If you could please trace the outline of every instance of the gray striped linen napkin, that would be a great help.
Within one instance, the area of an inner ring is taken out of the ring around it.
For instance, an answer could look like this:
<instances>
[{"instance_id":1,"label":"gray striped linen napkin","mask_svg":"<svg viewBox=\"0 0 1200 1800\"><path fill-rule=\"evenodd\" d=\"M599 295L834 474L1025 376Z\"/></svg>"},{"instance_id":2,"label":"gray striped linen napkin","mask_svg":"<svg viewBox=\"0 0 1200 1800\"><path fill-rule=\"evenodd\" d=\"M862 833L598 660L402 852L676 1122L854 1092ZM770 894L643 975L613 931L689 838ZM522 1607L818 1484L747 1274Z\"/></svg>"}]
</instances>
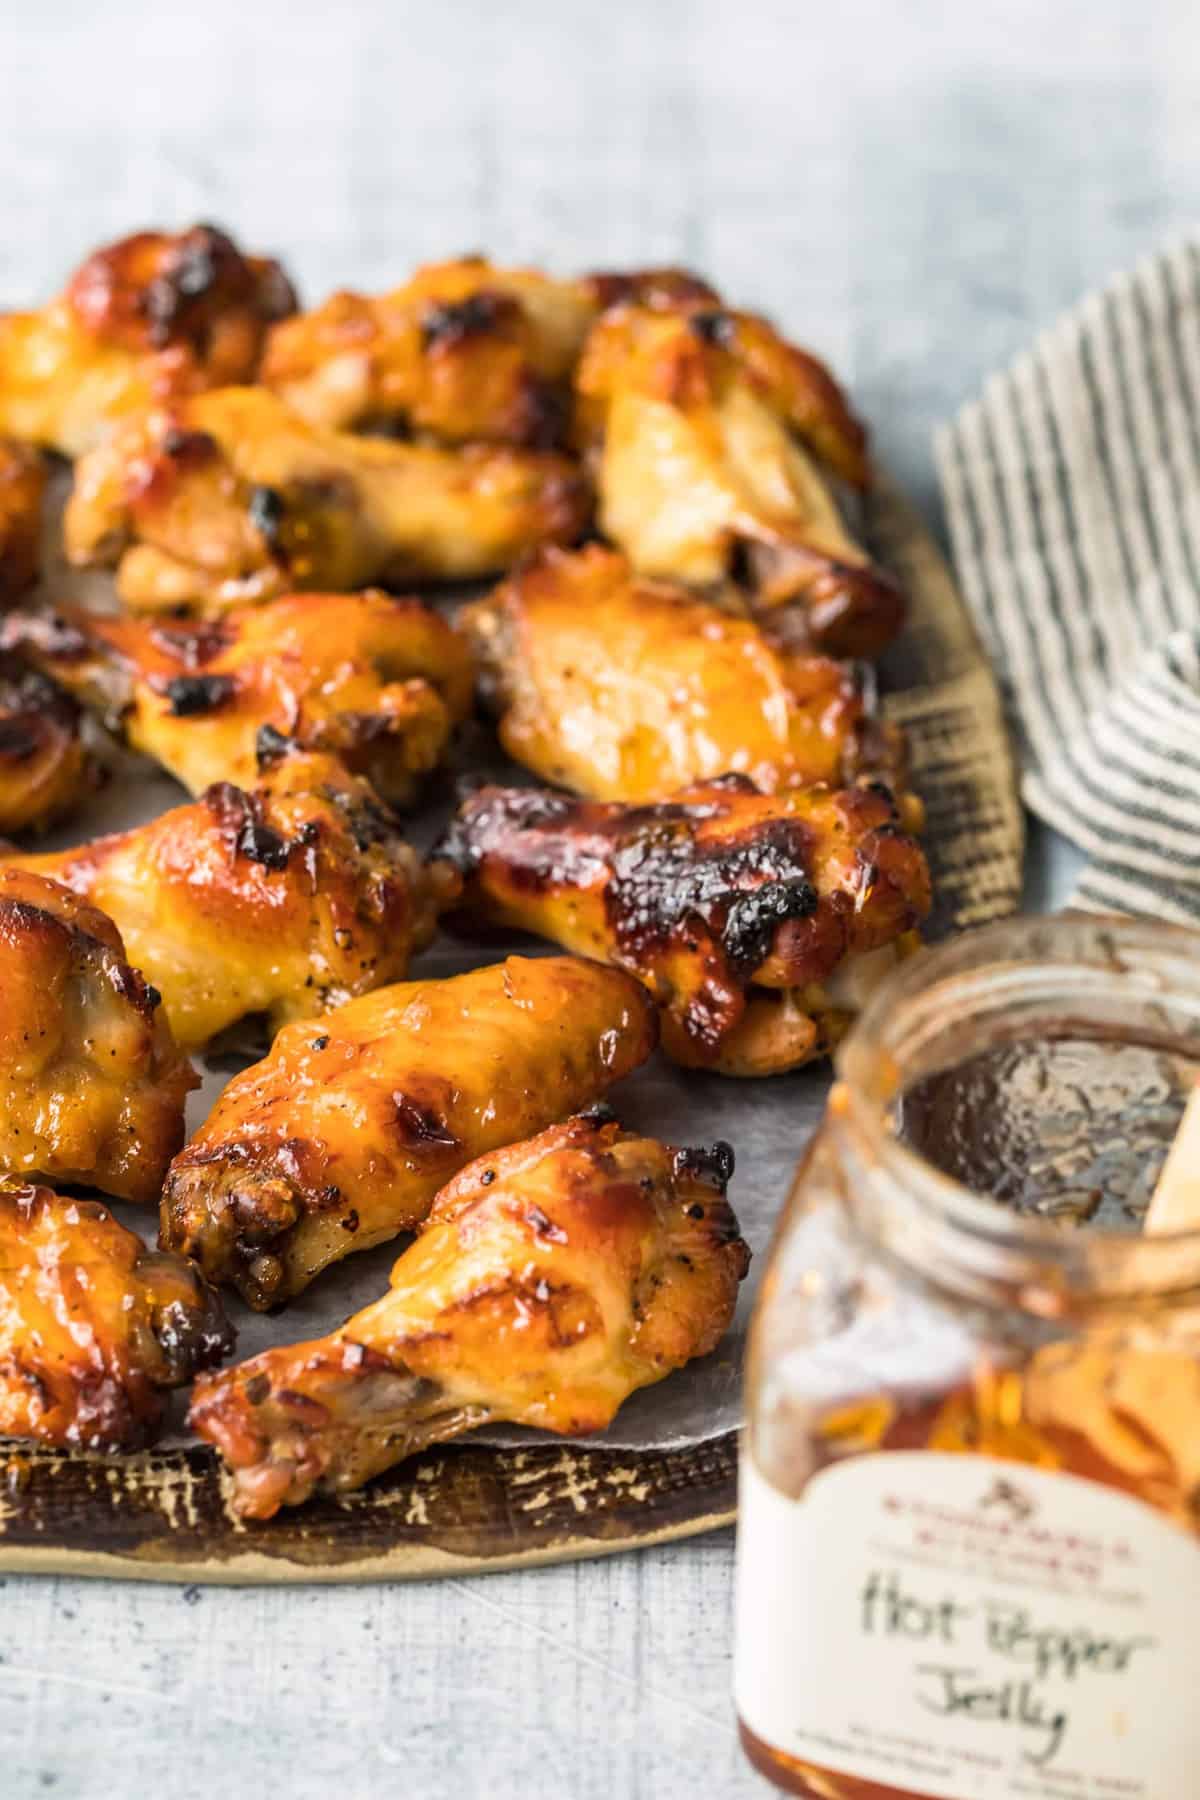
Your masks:
<instances>
[{"instance_id":1,"label":"gray striped linen napkin","mask_svg":"<svg viewBox=\"0 0 1200 1800\"><path fill-rule=\"evenodd\" d=\"M1089 855L1073 903L1097 910L1145 913L1188 924L1200 920L1200 244L1188 243L1146 260L1052 326L937 435L936 451L957 570L969 605L997 670L1018 739L1026 804Z\"/></svg>"}]
</instances>

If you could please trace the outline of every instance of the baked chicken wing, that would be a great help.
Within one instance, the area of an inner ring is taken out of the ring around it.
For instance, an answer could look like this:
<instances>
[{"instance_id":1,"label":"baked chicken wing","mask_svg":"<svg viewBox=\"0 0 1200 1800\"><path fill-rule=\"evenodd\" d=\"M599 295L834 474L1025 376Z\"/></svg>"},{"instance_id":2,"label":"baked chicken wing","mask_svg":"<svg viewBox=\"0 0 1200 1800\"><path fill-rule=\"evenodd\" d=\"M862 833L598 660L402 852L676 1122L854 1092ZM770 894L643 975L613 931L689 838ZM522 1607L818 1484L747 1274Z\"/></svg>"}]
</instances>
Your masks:
<instances>
[{"instance_id":1,"label":"baked chicken wing","mask_svg":"<svg viewBox=\"0 0 1200 1800\"><path fill-rule=\"evenodd\" d=\"M0 658L0 837L39 830L68 813L95 788L98 772L82 738L80 713L76 703L37 672L10 658Z\"/></svg>"},{"instance_id":2,"label":"baked chicken wing","mask_svg":"<svg viewBox=\"0 0 1200 1800\"><path fill-rule=\"evenodd\" d=\"M743 576L755 607L784 618L797 643L838 656L876 656L894 636L904 619L904 596L846 529L828 472L860 486L867 481L865 438L836 385L822 366L752 315L691 305L664 311L625 305L603 315L588 340L577 376L580 435L593 450L600 525L642 574L710 588Z\"/></svg>"},{"instance_id":3,"label":"baked chicken wing","mask_svg":"<svg viewBox=\"0 0 1200 1800\"><path fill-rule=\"evenodd\" d=\"M806 782L846 786L863 772L877 773L902 788L902 746L896 731L871 717L855 670L834 660L792 651L756 624L686 590L635 576L622 555L594 545L576 553L545 552L459 618L473 639L485 676L485 694L500 711L499 735L508 754L544 779L594 798L635 802L669 798L683 788L728 772L747 774L764 792Z\"/></svg>"},{"instance_id":4,"label":"baked chicken wing","mask_svg":"<svg viewBox=\"0 0 1200 1800\"><path fill-rule=\"evenodd\" d=\"M8 603L34 583L38 573L42 507L47 475L45 464L35 449L0 439L0 603Z\"/></svg>"},{"instance_id":5,"label":"baked chicken wing","mask_svg":"<svg viewBox=\"0 0 1200 1800\"><path fill-rule=\"evenodd\" d=\"M224 1457L234 1472L236 1503L244 1514L263 1518L320 1490L346 1491L424 1447L486 1423L507 1422L573 1436L604 1428L629 1394L714 1349L731 1321L749 1254L724 1193L733 1155L723 1143L708 1151L676 1150L585 1115L473 1163L441 1190L421 1235L393 1266L390 1291L328 1338L273 1349L197 1384L190 1422Z\"/></svg>"},{"instance_id":6,"label":"baked chicken wing","mask_svg":"<svg viewBox=\"0 0 1200 1800\"><path fill-rule=\"evenodd\" d=\"M162 1199L162 1244L195 1255L211 1279L234 1284L251 1306L263 1309L296 1295L329 1263L417 1227L440 1186L469 1160L542 1127L595 1099L649 1056L657 1036L654 1009L642 987L620 971L570 958L514 959L450 979L417 981L377 990L312 1023L292 1023L279 1034L268 1056L230 1082L209 1119L174 1161Z\"/></svg>"},{"instance_id":7,"label":"baked chicken wing","mask_svg":"<svg viewBox=\"0 0 1200 1800\"><path fill-rule=\"evenodd\" d=\"M63 293L39 311L0 315L0 432L77 458L94 448L116 422L168 397L253 379L268 327L295 309L295 294L278 262L245 255L224 232L202 224L178 235L143 231L95 251L72 276Z\"/></svg>"},{"instance_id":8,"label":"baked chicken wing","mask_svg":"<svg viewBox=\"0 0 1200 1800\"><path fill-rule=\"evenodd\" d=\"M341 291L315 310L275 327L269 338L261 379L313 424L338 428L386 425L454 444L475 440L547 447L560 441L568 411L569 378L589 328L603 307L634 295L653 305L669 297L716 301L706 285L681 271L661 270L560 281L535 271L498 268L476 255L421 268L401 287L377 298Z\"/></svg>"},{"instance_id":9,"label":"baked chicken wing","mask_svg":"<svg viewBox=\"0 0 1200 1800\"><path fill-rule=\"evenodd\" d=\"M10 859L10 863L56 879L103 909L119 927L129 958L161 994L176 1041L186 1050L196 1049L249 1014L264 1014L273 1031L293 1019L309 1017L406 975L411 952L429 942L435 925L434 885L368 784L324 754L283 757L251 791L224 782L208 789L199 800L167 812L150 823L64 852ZM446 867L442 889L452 892L456 879Z\"/></svg>"},{"instance_id":10,"label":"baked chicken wing","mask_svg":"<svg viewBox=\"0 0 1200 1800\"><path fill-rule=\"evenodd\" d=\"M0 866L0 1158L0 1174L91 1187L120 1198L143 1202L157 1201L166 1167L184 1138L184 1100L197 1079L174 1042L157 994L127 962L118 930L104 914L61 885L29 871Z\"/></svg>"},{"instance_id":11,"label":"baked chicken wing","mask_svg":"<svg viewBox=\"0 0 1200 1800\"><path fill-rule=\"evenodd\" d=\"M149 1250L101 1204L62 1196L44 1187L0 1185L0 1435L29 1438L53 1445L99 1452L137 1449L152 1441L162 1420L165 1390L181 1386L231 1352L235 1340L215 1295L192 1264L170 1253Z\"/></svg>"},{"instance_id":12,"label":"baked chicken wing","mask_svg":"<svg viewBox=\"0 0 1200 1800\"><path fill-rule=\"evenodd\" d=\"M663 1046L676 1061L736 1075L767 1075L790 1069L828 1052L844 1030L856 987L914 945L914 928L931 907L930 875L920 846L902 831L886 788L800 789L765 797L743 777L728 777L685 791L673 801L642 807L581 801L544 791L486 788L469 798L436 853L465 877L465 919L531 931L578 953L611 962L643 980L662 1010Z\"/></svg>"},{"instance_id":13,"label":"baked chicken wing","mask_svg":"<svg viewBox=\"0 0 1200 1800\"><path fill-rule=\"evenodd\" d=\"M445 620L417 601L369 593L290 595L210 621L161 620L69 609L53 614L14 612L0 619L0 648L31 662L178 778L195 795L221 780L251 787L259 771L290 748L332 752L394 805L411 801L421 777L435 766L471 700L472 666L468 644Z\"/></svg>"},{"instance_id":14,"label":"baked chicken wing","mask_svg":"<svg viewBox=\"0 0 1200 1800\"><path fill-rule=\"evenodd\" d=\"M79 465L64 520L66 550L73 564L117 564L117 588L124 603L140 610L190 610L211 613L296 590L351 590L378 581L393 585L424 580L465 580L502 570L543 542L571 542L581 534L590 512L589 488L578 467L564 456L506 446L475 445L456 450L349 435L312 426L265 388L229 387L148 412L120 427Z\"/></svg>"}]
</instances>

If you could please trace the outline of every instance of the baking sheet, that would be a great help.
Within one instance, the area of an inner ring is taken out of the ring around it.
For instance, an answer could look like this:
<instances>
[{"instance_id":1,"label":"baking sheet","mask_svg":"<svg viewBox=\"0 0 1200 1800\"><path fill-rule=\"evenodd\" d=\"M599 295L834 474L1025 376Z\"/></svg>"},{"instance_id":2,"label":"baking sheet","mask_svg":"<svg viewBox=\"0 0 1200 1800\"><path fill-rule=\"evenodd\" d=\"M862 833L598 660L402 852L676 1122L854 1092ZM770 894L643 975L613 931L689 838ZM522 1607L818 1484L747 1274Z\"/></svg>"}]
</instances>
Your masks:
<instances>
[{"instance_id":1,"label":"baking sheet","mask_svg":"<svg viewBox=\"0 0 1200 1800\"><path fill-rule=\"evenodd\" d=\"M940 931L1000 916L1015 906L1022 872L1020 815L995 691L945 565L911 508L885 481L874 494L865 532L877 554L894 568L913 598L909 630L885 665L885 710L911 733L914 785L928 803L930 852L939 898L933 929ZM611 1091L610 1100L625 1125L680 1145L727 1139L737 1155L729 1196L753 1255L733 1326L717 1352L631 1397L607 1432L590 1441L628 1449L675 1449L721 1435L741 1423L741 1373L747 1327L770 1240L796 1164L821 1114L831 1077L823 1066L762 1080L742 1081L676 1068L660 1055ZM399 1242L349 1257L277 1315L255 1315L233 1294L224 1295L238 1333L238 1359L274 1344L325 1334L384 1291ZM120 753L110 782L81 815L45 841L52 849L143 822L187 798L177 784L139 759ZM453 811L456 776L469 771L526 785L530 777L506 763L489 730L471 725L455 752L455 766L431 779L423 806L406 821L409 838L424 849ZM442 935L412 964L411 977L448 975L497 960L507 953L550 954L554 947L515 937L476 947ZM108 575L67 570L51 523L44 597L109 608L115 603ZM236 1068L254 1058L222 1056L215 1065L196 1058L204 1082L189 1100L188 1131L198 1127ZM139 1208L115 1206L119 1217L152 1241L157 1220ZM474 1435L477 1442L517 1443L539 1434L495 1428ZM164 1445L192 1442L180 1423L187 1400L180 1396Z\"/></svg>"}]
</instances>

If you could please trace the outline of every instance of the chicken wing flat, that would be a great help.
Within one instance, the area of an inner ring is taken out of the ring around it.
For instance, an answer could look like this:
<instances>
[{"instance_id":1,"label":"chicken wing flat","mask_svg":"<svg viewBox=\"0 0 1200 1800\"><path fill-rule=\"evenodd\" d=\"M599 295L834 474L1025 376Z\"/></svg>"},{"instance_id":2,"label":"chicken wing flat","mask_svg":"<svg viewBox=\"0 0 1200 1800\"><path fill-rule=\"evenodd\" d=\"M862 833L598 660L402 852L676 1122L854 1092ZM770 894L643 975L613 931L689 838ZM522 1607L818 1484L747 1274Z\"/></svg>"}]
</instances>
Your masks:
<instances>
[{"instance_id":1,"label":"chicken wing flat","mask_svg":"<svg viewBox=\"0 0 1200 1800\"><path fill-rule=\"evenodd\" d=\"M476 445L457 450L361 437L311 426L267 389L232 386L147 412L119 428L80 464L64 520L67 554L76 565L117 563L117 588L125 604L141 610L189 610L212 613L295 590L351 590L375 582L463 581L505 569L543 542L574 542L591 513L589 487L577 465L564 456L506 446Z\"/></svg>"},{"instance_id":2,"label":"chicken wing flat","mask_svg":"<svg viewBox=\"0 0 1200 1800\"><path fill-rule=\"evenodd\" d=\"M320 1489L344 1492L428 1445L489 1422L516 1423L570 1436L604 1428L630 1394L715 1348L730 1323L750 1256L724 1192L734 1159L726 1144L709 1151L676 1150L593 1117L582 1116L471 1164L439 1193L423 1232L393 1267L390 1291L328 1338L273 1349L197 1384L190 1419L197 1432L218 1448L234 1472L236 1504L244 1514L264 1518Z\"/></svg>"},{"instance_id":3,"label":"chicken wing flat","mask_svg":"<svg viewBox=\"0 0 1200 1800\"><path fill-rule=\"evenodd\" d=\"M99 1452L137 1449L153 1441L162 1420L165 1390L180 1386L233 1351L234 1337L216 1296L192 1264L172 1254L150 1250L100 1203L64 1197L44 1187L0 1185L0 1435L28 1438L54 1445Z\"/></svg>"},{"instance_id":4,"label":"chicken wing flat","mask_svg":"<svg viewBox=\"0 0 1200 1800\"><path fill-rule=\"evenodd\" d=\"M418 602L369 591L361 594L287 596L210 621L158 620L69 609L50 615L16 611L0 619L0 647L31 662L178 778L195 795L221 780L251 787L260 769L291 748L335 753L392 804L406 804L445 750L452 728L469 709L473 677L469 644L444 619Z\"/></svg>"},{"instance_id":5,"label":"chicken wing flat","mask_svg":"<svg viewBox=\"0 0 1200 1800\"><path fill-rule=\"evenodd\" d=\"M432 938L436 916L433 884L367 782L324 754L283 757L251 791L224 782L146 825L63 852L9 859L10 864L54 878L104 910L119 927L129 958L161 994L175 1039L186 1050L196 1049L249 1014L264 1014L273 1030L294 1019L310 1017L406 975L410 954Z\"/></svg>"},{"instance_id":6,"label":"chicken wing flat","mask_svg":"<svg viewBox=\"0 0 1200 1800\"><path fill-rule=\"evenodd\" d=\"M739 1075L766 1075L788 1070L828 1052L849 1023L842 991L870 964L878 972L915 943L914 928L931 908L929 869L918 843L902 831L886 788L801 789L764 797L743 777L729 777L684 792L673 801L642 807L581 801L544 791L486 788L469 798L436 853L465 877L465 919L531 931L576 952L624 967L646 985L662 1011L663 1047L676 1061Z\"/></svg>"},{"instance_id":7,"label":"chicken wing flat","mask_svg":"<svg viewBox=\"0 0 1200 1800\"><path fill-rule=\"evenodd\" d=\"M818 362L777 336L766 322L751 315L692 305L665 311L627 305L606 313L590 335L577 376L580 435L593 446L601 526L643 574L710 588L744 573L755 607L785 615L798 643L838 656L875 656L897 635L905 610L903 594L849 533L822 464L857 486L868 479L864 436L835 383Z\"/></svg>"},{"instance_id":8,"label":"chicken wing flat","mask_svg":"<svg viewBox=\"0 0 1200 1800\"><path fill-rule=\"evenodd\" d=\"M208 1121L175 1160L163 1194L160 1242L195 1256L210 1279L234 1284L249 1304L262 1310L299 1293L325 1266L420 1225L440 1185L473 1158L540 1128L597 1098L651 1054L658 1033L654 1009L643 989L623 972L570 958L514 959L450 979L402 983L359 998L316 1022L286 1026L265 1058L229 1083Z\"/></svg>"},{"instance_id":9,"label":"chicken wing flat","mask_svg":"<svg viewBox=\"0 0 1200 1800\"><path fill-rule=\"evenodd\" d=\"M341 291L316 309L272 329L260 378L314 425L338 428L385 425L456 444L475 440L547 447L560 441L568 412L569 379L589 329L602 307L636 295L652 305L669 297L715 301L715 294L695 278L671 269L560 281L533 270L504 270L477 256L422 267L401 287L377 298Z\"/></svg>"},{"instance_id":10,"label":"chicken wing flat","mask_svg":"<svg viewBox=\"0 0 1200 1800\"><path fill-rule=\"evenodd\" d=\"M594 798L638 802L669 798L683 788L728 772L747 774L764 792L815 781L841 787L870 771L902 787L903 748L897 732L871 718L855 670L834 660L795 652L748 619L729 614L714 602L673 586L635 576L622 555L591 546L575 554L547 551L459 617L475 644L485 676L485 692L500 711L499 734L508 754L546 780Z\"/></svg>"},{"instance_id":11,"label":"chicken wing flat","mask_svg":"<svg viewBox=\"0 0 1200 1800\"><path fill-rule=\"evenodd\" d=\"M0 837L42 829L68 813L95 788L98 772L82 738L78 705L42 676L9 658L0 658Z\"/></svg>"},{"instance_id":12,"label":"chicken wing flat","mask_svg":"<svg viewBox=\"0 0 1200 1800\"><path fill-rule=\"evenodd\" d=\"M295 294L278 262L245 255L225 233L211 226L199 225L177 235L143 231L95 251L73 275L61 295L39 311L0 315L0 432L77 458L94 448L116 422L168 397L253 379L268 327L295 309Z\"/></svg>"},{"instance_id":13,"label":"chicken wing flat","mask_svg":"<svg viewBox=\"0 0 1200 1800\"><path fill-rule=\"evenodd\" d=\"M61 885L28 871L0 866L0 987L5 1003L0 1018L0 1174L85 1186L131 1201L156 1202L167 1165L184 1138L184 1100L197 1078L175 1045L157 994L127 962L118 930L104 914Z\"/></svg>"},{"instance_id":14,"label":"chicken wing flat","mask_svg":"<svg viewBox=\"0 0 1200 1800\"><path fill-rule=\"evenodd\" d=\"M0 604L11 601L35 582L39 568L42 504L47 476L45 463L34 449L0 439Z\"/></svg>"}]
</instances>

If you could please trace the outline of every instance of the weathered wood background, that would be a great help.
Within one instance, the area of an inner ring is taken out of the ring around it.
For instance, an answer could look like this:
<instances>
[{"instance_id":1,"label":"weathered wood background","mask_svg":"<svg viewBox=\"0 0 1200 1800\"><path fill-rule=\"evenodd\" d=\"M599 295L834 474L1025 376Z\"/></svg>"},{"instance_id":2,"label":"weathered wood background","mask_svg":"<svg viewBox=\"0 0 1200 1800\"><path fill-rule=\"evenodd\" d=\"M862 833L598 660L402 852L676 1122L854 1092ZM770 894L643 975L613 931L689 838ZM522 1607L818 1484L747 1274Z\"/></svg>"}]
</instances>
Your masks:
<instances>
[{"instance_id":1,"label":"weathered wood background","mask_svg":"<svg viewBox=\"0 0 1200 1800\"><path fill-rule=\"evenodd\" d=\"M845 0L835 8L788 0L611 1L362 0L335 9L298 0L183 7L48 1L0 9L0 300L40 298L90 243L147 221L213 217L289 257L310 295L338 282L382 283L415 258L476 246L564 265L678 256L704 266L733 293L775 311L845 373L900 479L933 509L929 429L1057 311L1115 267L1200 217L1200 13L1190 0L1001 0L962 9L922 0ZM9 1576L0 1589L0 1792L3 1796L256 1795L564 1800L765 1793L739 1761L728 1710L731 1538L715 1537L580 1565L403 1587L221 1591ZM1034 892L1053 893L1043 855Z\"/></svg>"}]
</instances>

